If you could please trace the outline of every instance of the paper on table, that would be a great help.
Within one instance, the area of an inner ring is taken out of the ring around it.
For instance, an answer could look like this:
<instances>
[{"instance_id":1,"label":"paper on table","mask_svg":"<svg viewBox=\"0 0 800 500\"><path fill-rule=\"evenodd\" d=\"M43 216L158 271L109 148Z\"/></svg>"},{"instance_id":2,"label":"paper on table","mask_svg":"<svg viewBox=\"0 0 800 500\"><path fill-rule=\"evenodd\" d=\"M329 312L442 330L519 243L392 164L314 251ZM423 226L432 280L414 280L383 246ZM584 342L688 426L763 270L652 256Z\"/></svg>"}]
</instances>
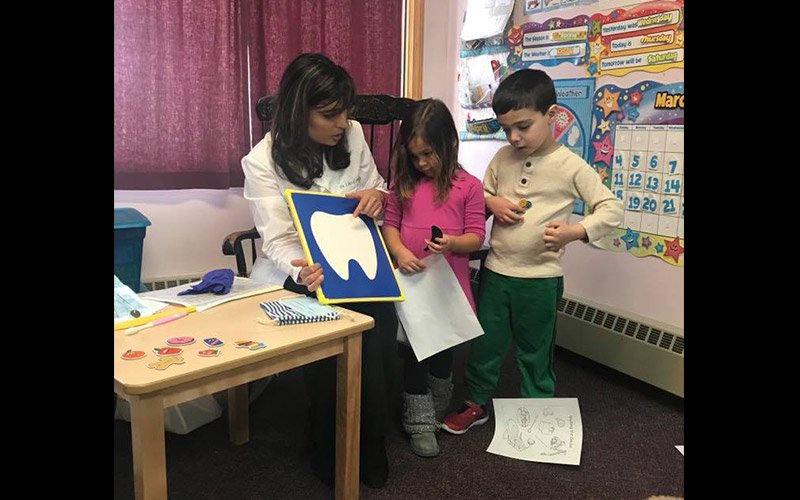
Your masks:
<instances>
[{"instance_id":1,"label":"paper on table","mask_svg":"<svg viewBox=\"0 0 800 500\"><path fill-rule=\"evenodd\" d=\"M469 0L467 8L466 16L461 33L461 39L465 41L492 37L503 33L507 22L513 11L514 2L510 0Z\"/></svg>"},{"instance_id":2,"label":"paper on table","mask_svg":"<svg viewBox=\"0 0 800 500\"><path fill-rule=\"evenodd\" d=\"M139 312L139 317L149 316L166 307L166 304L150 300L143 299L136 294L132 289L125 285L115 276L114 278L115 324L123 321L127 321L134 318L130 313L135 309Z\"/></svg>"},{"instance_id":3,"label":"paper on table","mask_svg":"<svg viewBox=\"0 0 800 500\"><path fill-rule=\"evenodd\" d=\"M223 295L218 295L211 293L178 296L178 293L191 287L191 284L184 285L140 294L141 297L158 301L178 304L185 306L195 306L197 311L202 311L227 302L275 290L283 289L281 285L269 285L247 278L236 276L229 292Z\"/></svg>"},{"instance_id":4,"label":"paper on table","mask_svg":"<svg viewBox=\"0 0 800 500\"><path fill-rule=\"evenodd\" d=\"M405 301L395 303L398 316L418 361L423 360L434 354L482 335L483 331L452 269L442 255L435 254L423 259L427 269L419 273L408 275L395 271L405 295Z\"/></svg>"},{"instance_id":5,"label":"paper on table","mask_svg":"<svg viewBox=\"0 0 800 500\"><path fill-rule=\"evenodd\" d=\"M488 452L517 459L537 462L579 465L582 447L582 422L577 398L515 399L493 399L495 419L495 431L493 439L488 448Z\"/></svg>"}]
</instances>

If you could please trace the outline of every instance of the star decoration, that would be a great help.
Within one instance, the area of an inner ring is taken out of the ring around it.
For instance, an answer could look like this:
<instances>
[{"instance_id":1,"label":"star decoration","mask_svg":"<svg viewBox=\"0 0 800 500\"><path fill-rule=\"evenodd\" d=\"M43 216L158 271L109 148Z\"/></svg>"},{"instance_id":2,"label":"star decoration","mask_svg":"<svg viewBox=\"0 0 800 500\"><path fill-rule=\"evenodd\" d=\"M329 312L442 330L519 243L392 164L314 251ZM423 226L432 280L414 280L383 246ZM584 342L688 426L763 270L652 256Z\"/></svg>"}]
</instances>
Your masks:
<instances>
[{"instance_id":1,"label":"star decoration","mask_svg":"<svg viewBox=\"0 0 800 500\"><path fill-rule=\"evenodd\" d=\"M603 133L605 133L609 131L610 125L610 121L607 119L601 119L600 123L598 126L598 130L599 130Z\"/></svg>"},{"instance_id":2,"label":"star decoration","mask_svg":"<svg viewBox=\"0 0 800 500\"><path fill-rule=\"evenodd\" d=\"M562 23L561 20L558 20L556 23L556 27L561 27Z\"/></svg>"},{"instance_id":3,"label":"star decoration","mask_svg":"<svg viewBox=\"0 0 800 500\"><path fill-rule=\"evenodd\" d=\"M613 241L613 243L615 247L619 247L620 246L620 242L619 238L614 238Z\"/></svg>"},{"instance_id":4,"label":"star decoration","mask_svg":"<svg viewBox=\"0 0 800 500\"><path fill-rule=\"evenodd\" d=\"M630 99L632 104L637 105L639 104L642 97L642 95L638 90L634 90L630 95Z\"/></svg>"},{"instance_id":5,"label":"star decoration","mask_svg":"<svg viewBox=\"0 0 800 500\"><path fill-rule=\"evenodd\" d=\"M601 29L601 23L599 19L592 19L591 21L590 36L594 36L600 33Z\"/></svg>"},{"instance_id":6,"label":"star decoration","mask_svg":"<svg viewBox=\"0 0 800 500\"><path fill-rule=\"evenodd\" d=\"M595 61L591 61L588 66L587 69L587 70L589 74L593 74L597 73L597 64Z\"/></svg>"},{"instance_id":7,"label":"star decoration","mask_svg":"<svg viewBox=\"0 0 800 500\"><path fill-rule=\"evenodd\" d=\"M589 47L590 49L590 53L589 58L599 58L600 54L603 52L604 48L599 37L595 41L590 43Z\"/></svg>"},{"instance_id":8,"label":"star decoration","mask_svg":"<svg viewBox=\"0 0 800 500\"><path fill-rule=\"evenodd\" d=\"M679 238L675 236L675 239L671 241L665 239L665 243L667 247L666 251L664 253L665 258L668 256L673 258L677 262L678 262L680 254L684 252L684 248L680 245Z\"/></svg>"},{"instance_id":9,"label":"star decoration","mask_svg":"<svg viewBox=\"0 0 800 500\"><path fill-rule=\"evenodd\" d=\"M609 166L611 165L611 156L613 152L613 149L610 138L610 134L606 134L602 141L592 141L595 149L595 154L593 162L602 162Z\"/></svg>"},{"instance_id":10,"label":"star decoration","mask_svg":"<svg viewBox=\"0 0 800 500\"><path fill-rule=\"evenodd\" d=\"M610 92L608 88L604 88L603 93L596 105L602 109L604 113L604 117L615 111L620 111L620 108L618 104L618 100L620 91L614 92Z\"/></svg>"},{"instance_id":11,"label":"star decoration","mask_svg":"<svg viewBox=\"0 0 800 500\"><path fill-rule=\"evenodd\" d=\"M621 240L626 244L626 249L629 250L634 247L639 247L638 238L640 233L630 230L632 229L628 227L625 234L621 236Z\"/></svg>"},{"instance_id":12,"label":"star decoration","mask_svg":"<svg viewBox=\"0 0 800 500\"><path fill-rule=\"evenodd\" d=\"M551 30L554 29L555 25L555 21L554 20L550 20L548 24L548 25Z\"/></svg>"},{"instance_id":13,"label":"star decoration","mask_svg":"<svg viewBox=\"0 0 800 500\"><path fill-rule=\"evenodd\" d=\"M514 54L518 56L522 56L523 50L523 49L522 45L518 45L514 46Z\"/></svg>"},{"instance_id":14,"label":"star decoration","mask_svg":"<svg viewBox=\"0 0 800 500\"><path fill-rule=\"evenodd\" d=\"M664 247L663 247L662 243L659 242L655 247L656 253L658 253L658 254L662 253Z\"/></svg>"},{"instance_id":15,"label":"star decoration","mask_svg":"<svg viewBox=\"0 0 800 500\"><path fill-rule=\"evenodd\" d=\"M630 119L630 120L635 122L638 117L640 113L639 112L638 107L632 107L628 110L627 114Z\"/></svg>"},{"instance_id":16,"label":"star decoration","mask_svg":"<svg viewBox=\"0 0 800 500\"><path fill-rule=\"evenodd\" d=\"M651 242L648 235L648 237L643 237L641 243L643 248L648 249L651 244Z\"/></svg>"}]
</instances>

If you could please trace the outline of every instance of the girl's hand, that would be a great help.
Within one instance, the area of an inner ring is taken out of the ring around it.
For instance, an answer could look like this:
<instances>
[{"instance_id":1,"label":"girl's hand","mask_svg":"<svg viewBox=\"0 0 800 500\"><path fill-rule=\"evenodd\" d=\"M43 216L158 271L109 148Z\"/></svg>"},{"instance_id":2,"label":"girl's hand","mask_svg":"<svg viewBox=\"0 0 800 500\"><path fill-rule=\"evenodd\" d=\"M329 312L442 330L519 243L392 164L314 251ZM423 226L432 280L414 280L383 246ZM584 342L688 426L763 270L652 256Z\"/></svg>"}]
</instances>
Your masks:
<instances>
[{"instance_id":1,"label":"girl's hand","mask_svg":"<svg viewBox=\"0 0 800 500\"><path fill-rule=\"evenodd\" d=\"M411 274L423 271L426 267L424 263L421 260L417 259L411 251L405 249L397 255L397 267L403 274Z\"/></svg>"},{"instance_id":2,"label":"girl's hand","mask_svg":"<svg viewBox=\"0 0 800 500\"><path fill-rule=\"evenodd\" d=\"M290 262L292 266L301 267L301 270L298 277L300 281L299 284L306 286L309 291L315 291L323 281L324 278L322 272L321 264L313 264L309 266L306 259L294 259Z\"/></svg>"},{"instance_id":3,"label":"girl's hand","mask_svg":"<svg viewBox=\"0 0 800 500\"><path fill-rule=\"evenodd\" d=\"M436 243L427 239L424 240L428 246L431 252L435 254L441 254L447 251L451 251L454 244L454 237L449 235L444 235L441 237L435 238Z\"/></svg>"},{"instance_id":4,"label":"girl's hand","mask_svg":"<svg viewBox=\"0 0 800 500\"><path fill-rule=\"evenodd\" d=\"M494 216L496 221L507 224L514 224L523 220L522 214L526 212L518 205L503 197L491 196L486 199L486 204L487 206Z\"/></svg>"},{"instance_id":5,"label":"girl's hand","mask_svg":"<svg viewBox=\"0 0 800 500\"><path fill-rule=\"evenodd\" d=\"M557 251L572 241L586 238L586 232L582 225L578 224L574 224L570 225L563 221L550 221L546 223L543 237L547 250L553 251Z\"/></svg>"},{"instance_id":6,"label":"girl's hand","mask_svg":"<svg viewBox=\"0 0 800 500\"><path fill-rule=\"evenodd\" d=\"M360 200L352 215L355 217L362 213L371 217L376 218L381 212L383 208L384 198L384 194L380 191L376 189L367 189L345 194L346 198L354 198Z\"/></svg>"}]
</instances>

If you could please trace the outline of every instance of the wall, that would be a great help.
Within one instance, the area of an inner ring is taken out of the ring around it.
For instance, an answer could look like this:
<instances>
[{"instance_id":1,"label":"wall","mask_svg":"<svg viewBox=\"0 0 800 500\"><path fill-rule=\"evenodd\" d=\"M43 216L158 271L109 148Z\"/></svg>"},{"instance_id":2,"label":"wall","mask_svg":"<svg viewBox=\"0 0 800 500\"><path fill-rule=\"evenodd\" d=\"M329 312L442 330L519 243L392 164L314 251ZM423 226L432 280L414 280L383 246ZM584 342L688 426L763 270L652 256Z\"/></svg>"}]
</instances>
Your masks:
<instances>
[{"instance_id":1,"label":"wall","mask_svg":"<svg viewBox=\"0 0 800 500\"><path fill-rule=\"evenodd\" d=\"M201 189L152 191L114 191L114 206L124 206L136 208L151 221L152 225L147 227L143 248L142 281L173 276L201 276L210 269L227 268L235 270L235 257L223 255L221 249L223 239L228 233L253 228L253 220L242 194L242 187L226 190L205 190Z\"/></svg>"},{"instance_id":2,"label":"wall","mask_svg":"<svg viewBox=\"0 0 800 500\"><path fill-rule=\"evenodd\" d=\"M575 297L656 320L680 328L684 328L684 268L669 265L654 257L637 258L628 254L605 251L592 246L576 242L569 245L564 256L565 292ZM455 91L457 79L456 63L459 57L459 35L468 0L427 0L425 18L423 77L423 96L442 99L452 111L460 128L467 114L459 106ZM496 141L462 141L458 159L470 173L482 179L485 169L493 155L506 142ZM620 78L597 78L596 87L609 83L628 85L647 78L663 81L683 81L683 69L672 69L661 75L637 71ZM537 20L552 17L570 18L580 14L610 11L602 7L611 3L602 1L591 5L553 11L535 16ZM586 76L583 69L570 64L562 64L555 67L533 66L548 72L553 78L581 78ZM516 0L512 23L519 25L532 20L533 16L523 16L523 0ZM640 2L624 2L612 0L615 7ZM571 223L580 220L580 216L572 216Z\"/></svg>"}]
</instances>

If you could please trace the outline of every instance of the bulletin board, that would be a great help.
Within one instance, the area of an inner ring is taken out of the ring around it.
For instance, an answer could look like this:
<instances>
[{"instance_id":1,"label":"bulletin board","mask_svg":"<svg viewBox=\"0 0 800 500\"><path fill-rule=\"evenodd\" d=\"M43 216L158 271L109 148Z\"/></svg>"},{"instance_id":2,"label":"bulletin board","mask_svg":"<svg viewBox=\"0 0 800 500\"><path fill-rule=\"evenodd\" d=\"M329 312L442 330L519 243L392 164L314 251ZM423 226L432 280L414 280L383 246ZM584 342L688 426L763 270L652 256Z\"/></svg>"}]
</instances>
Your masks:
<instances>
[{"instance_id":1,"label":"bulletin board","mask_svg":"<svg viewBox=\"0 0 800 500\"><path fill-rule=\"evenodd\" d=\"M393 270L390 258L381 234L374 219L363 214L353 218L353 214L359 200L339 195L306 191L286 190L284 195L287 200L307 261L322 265L324 280L316 291L319 302L325 304L351 302L404 301L404 296Z\"/></svg>"},{"instance_id":2,"label":"bulletin board","mask_svg":"<svg viewBox=\"0 0 800 500\"><path fill-rule=\"evenodd\" d=\"M506 54L495 49L491 59L495 80L486 79L487 88L495 89L503 77L520 69L532 67L546 71L553 79L557 89L558 113L552 130L555 138L589 163L598 173L607 187L624 203L625 217L622 228L594 244L609 251L624 252L636 257L655 257L673 266L684 266L684 179L683 122L684 96L683 82L662 78L666 71L684 68L684 0L660 0L645 2L618 0L581 1L546 1L522 0L525 22L507 27L504 38ZM462 139L506 140L491 110L491 95L482 95L480 111L470 110ZM563 91L580 80L590 94ZM576 200L573 213L585 215L587 210L582 200ZM584 78L562 78L566 75L584 74ZM461 101L462 109L473 103Z\"/></svg>"}]
</instances>

